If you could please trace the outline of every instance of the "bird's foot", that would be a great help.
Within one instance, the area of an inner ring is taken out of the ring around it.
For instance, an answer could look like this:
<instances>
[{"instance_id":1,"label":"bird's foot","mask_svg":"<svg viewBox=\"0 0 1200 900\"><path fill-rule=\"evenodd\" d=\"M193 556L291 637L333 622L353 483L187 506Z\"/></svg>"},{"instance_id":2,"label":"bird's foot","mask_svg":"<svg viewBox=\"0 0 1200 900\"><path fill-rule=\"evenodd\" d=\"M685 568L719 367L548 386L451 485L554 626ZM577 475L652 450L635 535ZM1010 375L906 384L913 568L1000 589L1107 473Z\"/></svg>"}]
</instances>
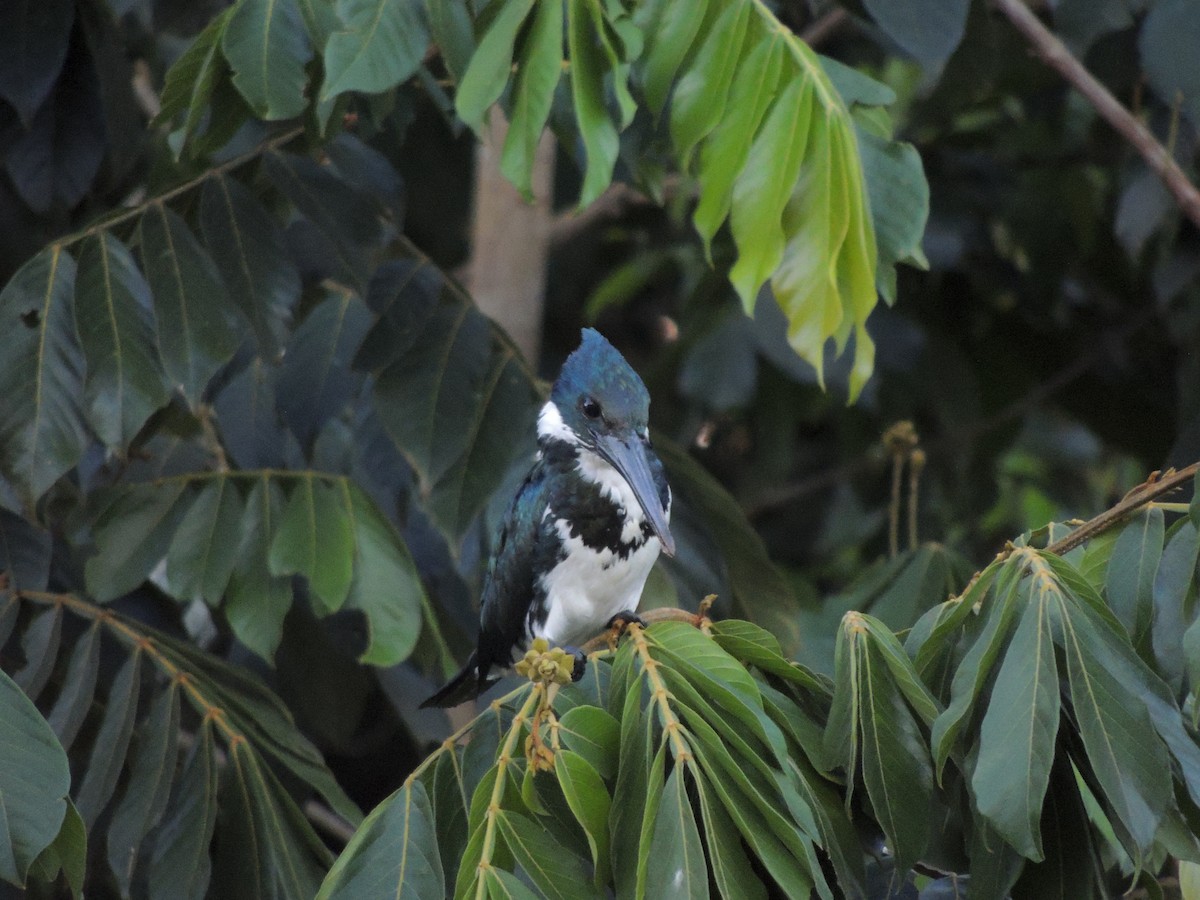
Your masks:
<instances>
[{"instance_id":1,"label":"bird's foot","mask_svg":"<svg viewBox=\"0 0 1200 900\"><path fill-rule=\"evenodd\" d=\"M643 628L647 625L646 621L634 611L630 610L617 613L610 618L606 624L606 628L617 630L618 635L622 633L632 624L636 624Z\"/></svg>"},{"instance_id":2,"label":"bird's foot","mask_svg":"<svg viewBox=\"0 0 1200 900\"><path fill-rule=\"evenodd\" d=\"M576 647L569 646L563 648L574 660L573 667L571 673L571 680L573 683L581 680L586 670L587 661L587 657L583 650Z\"/></svg>"}]
</instances>

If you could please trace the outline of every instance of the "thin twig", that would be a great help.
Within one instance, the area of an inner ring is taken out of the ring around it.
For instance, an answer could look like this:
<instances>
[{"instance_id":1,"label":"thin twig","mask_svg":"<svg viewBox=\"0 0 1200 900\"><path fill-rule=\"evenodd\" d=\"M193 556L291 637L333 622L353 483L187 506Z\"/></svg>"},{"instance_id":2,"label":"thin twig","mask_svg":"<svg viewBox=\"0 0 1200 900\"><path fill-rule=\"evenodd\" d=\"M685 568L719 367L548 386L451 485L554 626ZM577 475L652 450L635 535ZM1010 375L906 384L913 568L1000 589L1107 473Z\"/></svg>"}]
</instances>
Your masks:
<instances>
[{"instance_id":1,"label":"thin twig","mask_svg":"<svg viewBox=\"0 0 1200 900\"><path fill-rule=\"evenodd\" d=\"M919 544L918 525L918 510L919 486L920 476L926 461L926 454L922 449L918 448L912 451L909 458L910 469L909 474L908 527L909 550L916 550Z\"/></svg>"},{"instance_id":2,"label":"thin twig","mask_svg":"<svg viewBox=\"0 0 1200 900\"><path fill-rule=\"evenodd\" d=\"M835 7L808 25L799 35L800 39L814 49L824 42L841 28L848 21L848 14L843 7Z\"/></svg>"},{"instance_id":3,"label":"thin twig","mask_svg":"<svg viewBox=\"0 0 1200 900\"><path fill-rule=\"evenodd\" d=\"M1131 114L1082 64L1021 0L992 0L992 4L1011 21L1030 43L1037 54L1049 65L1056 70L1088 100L1101 116L1109 122L1142 156L1175 196L1183 212L1200 228L1200 192L1179 166L1168 149L1159 142L1145 125Z\"/></svg>"}]
</instances>

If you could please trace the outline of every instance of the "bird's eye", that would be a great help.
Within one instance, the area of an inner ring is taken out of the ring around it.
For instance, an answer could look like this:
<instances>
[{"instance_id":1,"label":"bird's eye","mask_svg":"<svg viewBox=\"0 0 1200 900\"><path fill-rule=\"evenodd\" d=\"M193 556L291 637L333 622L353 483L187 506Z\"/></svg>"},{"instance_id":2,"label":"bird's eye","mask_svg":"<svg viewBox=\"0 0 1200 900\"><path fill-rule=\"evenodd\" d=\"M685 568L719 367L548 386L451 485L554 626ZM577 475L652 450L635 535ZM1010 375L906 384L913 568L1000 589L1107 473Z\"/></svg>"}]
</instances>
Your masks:
<instances>
[{"instance_id":1,"label":"bird's eye","mask_svg":"<svg viewBox=\"0 0 1200 900\"><path fill-rule=\"evenodd\" d=\"M581 408L586 417L592 419L596 419L600 417L602 411L599 403L590 397L585 397L581 403Z\"/></svg>"}]
</instances>

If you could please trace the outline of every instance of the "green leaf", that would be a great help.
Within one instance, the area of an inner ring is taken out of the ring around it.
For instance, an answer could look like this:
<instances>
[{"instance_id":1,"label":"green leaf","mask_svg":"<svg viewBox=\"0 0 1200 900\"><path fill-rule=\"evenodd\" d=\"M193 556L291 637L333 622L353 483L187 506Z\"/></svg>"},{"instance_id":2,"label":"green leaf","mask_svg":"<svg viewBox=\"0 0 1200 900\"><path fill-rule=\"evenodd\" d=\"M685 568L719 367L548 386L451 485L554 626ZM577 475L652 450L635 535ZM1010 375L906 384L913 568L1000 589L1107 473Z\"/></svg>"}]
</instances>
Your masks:
<instances>
[{"instance_id":1,"label":"green leaf","mask_svg":"<svg viewBox=\"0 0 1200 900\"><path fill-rule=\"evenodd\" d=\"M561 844L553 834L521 814L505 809L497 814L496 821L508 847L537 888L551 900L580 900L600 896L586 877L583 862Z\"/></svg>"},{"instance_id":2,"label":"green leaf","mask_svg":"<svg viewBox=\"0 0 1200 900\"><path fill-rule=\"evenodd\" d=\"M310 40L313 46L318 49L325 48L330 35L340 27L341 23L331 0L297 0L297 4L305 25Z\"/></svg>"},{"instance_id":3,"label":"green leaf","mask_svg":"<svg viewBox=\"0 0 1200 900\"><path fill-rule=\"evenodd\" d=\"M229 300L214 263L181 218L160 203L156 203L140 218L139 239L143 265L154 296L159 350L168 377L183 393L193 407L200 402L208 382L220 367L230 359L238 344L238 315Z\"/></svg>"},{"instance_id":4,"label":"green leaf","mask_svg":"<svg viewBox=\"0 0 1200 900\"><path fill-rule=\"evenodd\" d=\"M1158 668L1165 681L1177 687L1181 684L1184 668L1184 635L1188 628L1185 612L1189 595L1193 593L1200 559L1200 531L1191 520L1183 521L1166 544L1156 574L1152 590L1153 604L1152 645Z\"/></svg>"},{"instance_id":5,"label":"green leaf","mask_svg":"<svg viewBox=\"0 0 1200 900\"><path fill-rule=\"evenodd\" d=\"M959 733L966 723L978 697L1008 639L1014 619L1018 613L1021 596L1015 587L1021 568L1014 563L1008 563L983 612L985 619L981 632L956 669L951 686L951 702L933 723L930 741L939 781L946 761L950 756ZM971 609L970 590L959 600L960 608ZM986 588L980 588L982 597L987 598ZM982 576L978 584L985 582Z\"/></svg>"},{"instance_id":6,"label":"green leaf","mask_svg":"<svg viewBox=\"0 0 1200 900\"><path fill-rule=\"evenodd\" d=\"M929 268L921 245L929 212L929 185L925 178L921 159L915 147L909 143L886 140L863 129L857 129L858 148L869 201L878 254L876 281L879 292L889 305L896 301L896 264L906 262L924 269Z\"/></svg>"},{"instance_id":7,"label":"green leaf","mask_svg":"<svg viewBox=\"0 0 1200 900\"><path fill-rule=\"evenodd\" d=\"M127 448L151 414L166 403L169 397L165 375L153 341L154 330L151 293L127 248L104 230L85 242L80 255L75 294L75 320L88 370L83 389L88 421L109 449Z\"/></svg>"},{"instance_id":8,"label":"green leaf","mask_svg":"<svg viewBox=\"0 0 1200 900\"><path fill-rule=\"evenodd\" d=\"M30 867L41 853L54 842L61 830L69 803L66 797L71 781L67 757L51 729L32 702L5 672L0 671L0 721L4 722L4 739L0 741L0 878L18 886L23 886Z\"/></svg>"},{"instance_id":9,"label":"green leaf","mask_svg":"<svg viewBox=\"0 0 1200 900\"><path fill-rule=\"evenodd\" d=\"M97 552L86 563L85 580L89 593L100 602L107 602L132 591L147 578L150 572L166 554L177 526L193 499L184 480L174 480L158 486L153 484L135 484L122 491L115 500L100 513L93 527Z\"/></svg>"},{"instance_id":10,"label":"green leaf","mask_svg":"<svg viewBox=\"0 0 1200 900\"><path fill-rule=\"evenodd\" d=\"M0 570L8 572L9 588L19 590L44 590L48 585L51 561L52 542L50 533L28 519L0 507ZM7 637L7 632L0 628L0 645Z\"/></svg>"},{"instance_id":11,"label":"green leaf","mask_svg":"<svg viewBox=\"0 0 1200 900\"><path fill-rule=\"evenodd\" d=\"M604 97L605 61L592 26L588 0L568 0L568 46L571 63L570 76L575 113L584 148L586 164L578 205L581 209L593 202L610 185L619 149L618 131L607 110Z\"/></svg>"},{"instance_id":12,"label":"green leaf","mask_svg":"<svg viewBox=\"0 0 1200 900\"><path fill-rule=\"evenodd\" d=\"M559 718L560 738L565 745L584 759L605 779L613 778L618 772L621 724L604 710L594 706L583 705L572 708Z\"/></svg>"},{"instance_id":13,"label":"green leaf","mask_svg":"<svg viewBox=\"0 0 1200 900\"><path fill-rule=\"evenodd\" d=\"M282 638L283 622L292 602L292 589L290 577L272 575L268 565L270 547L282 517L284 493L276 481L265 477L252 486L238 531L241 538L226 597L225 613L234 634L242 643L268 661L273 661L275 652Z\"/></svg>"},{"instance_id":14,"label":"green leaf","mask_svg":"<svg viewBox=\"0 0 1200 900\"><path fill-rule=\"evenodd\" d=\"M276 385L276 404L302 446L310 447L322 426L331 418L340 413L359 392L364 376L350 370L352 358L371 323L371 317L362 300L350 291L334 291L309 313L288 342Z\"/></svg>"},{"instance_id":15,"label":"green leaf","mask_svg":"<svg viewBox=\"0 0 1200 900\"><path fill-rule=\"evenodd\" d=\"M586 834L596 873L597 888L603 888L609 868L609 842L608 821L611 805L611 798L604 782L597 770L582 756L569 749L561 749L555 753L555 774L569 807Z\"/></svg>"},{"instance_id":16,"label":"green leaf","mask_svg":"<svg viewBox=\"0 0 1200 900\"><path fill-rule=\"evenodd\" d=\"M14 0L0 8L0 33L3 37L0 49L0 95L17 113L23 126L28 127L39 109L52 95L66 58L75 17L73 4L61 0L40 3L36 0Z\"/></svg>"},{"instance_id":17,"label":"green leaf","mask_svg":"<svg viewBox=\"0 0 1200 900\"><path fill-rule=\"evenodd\" d=\"M1097 640L1090 622L1062 603L1062 632L1073 708L1088 759L1107 800L1132 837L1138 850L1149 851L1165 814L1172 804L1173 790L1166 748L1153 733L1153 727L1145 707L1133 692L1100 663L1097 655L1106 652L1103 643Z\"/></svg>"},{"instance_id":18,"label":"green leaf","mask_svg":"<svg viewBox=\"0 0 1200 900\"><path fill-rule=\"evenodd\" d=\"M236 485L231 478L218 477L205 484L178 526L167 554L167 582L173 595L182 600L202 599L215 607L221 600L237 559L238 527L243 514L243 502Z\"/></svg>"},{"instance_id":19,"label":"green leaf","mask_svg":"<svg viewBox=\"0 0 1200 900\"><path fill-rule=\"evenodd\" d=\"M324 56L326 79L321 95L322 102L345 92L381 93L408 79L420 67L429 39L420 3L415 0L337 0L337 14L345 26L329 37Z\"/></svg>"},{"instance_id":20,"label":"green leaf","mask_svg":"<svg viewBox=\"0 0 1200 900\"><path fill-rule=\"evenodd\" d=\"M709 30L688 70L679 80L672 97L670 127L676 150L686 169L694 147L715 128L726 112L726 102L741 55L752 6L748 3L734 3L727 6L720 14Z\"/></svg>"},{"instance_id":21,"label":"green leaf","mask_svg":"<svg viewBox=\"0 0 1200 900\"><path fill-rule=\"evenodd\" d=\"M343 481L344 501L350 512L356 562L354 577L349 590L348 607L361 610L367 617L368 645L360 658L360 662L383 666L395 665L410 656L421 631L421 611L427 602L419 574L410 553L391 524L357 485ZM428 621L436 639L441 641L431 615Z\"/></svg>"},{"instance_id":22,"label":"green leaf","mask_svg":"<svg viewBox=\"0 0 1200 900\"><path fill-rule=\"evenodd\" d=\"M221 40L233 11L231 6L211 20L167 72L161 98L160 110L154 121L155 125L168 122L186 110L186 115L182 127L182 140L179 145L180 151L201 123L204 113L208 111L217 81L228 71L228 65L220 51Z\"/></svg>"},{"instance_id":23,"label":"green leaf","mask_svg":"<svg viewBox=\"0 0 1200 900\"><path fill-rule=\"evenodd\" d=\"M1106 578L1105 590L1110 608L1130 634L1135 646L1140 646L1147 636L1150 628L1153 611L1153 588L1156 574L1163 551L1164 535L1164 517L1161 509L1151 508L1140 513L1123 530L1114 547Z\"/></svg>"},{"instance_id":24,"label":"green leaf","mask_svg":"<svg viewBox=\"0 0 1200 900\"><path fill-rule=\"evenodd\" d=\"M319 610L324 614L329 614L339 609L346 600L354 572L355 551L351 512L336 489L315 476L307 475L296 482L270 547L269 564L271 574L277 576L300 574L308 579L314 599L320 602Z\"/></svg>"},{"instance_id":25,"label":"green leaf","mask_svg":"<svg viewBox=\"0 0 1200 900\"><path fill-rule=\"evenodd\" d=\"M980 730L978 759L970 782L978 810L1007 842L1028 859L1043 859L1040 816L1054 754L1059 721L1059 694L1052 635L1052 619L1057 613L1052 589L1031 577L1025 609L1004 657Z\"/></svg>"},{"instance_id":26,"label":"green leaf","mask_svg":"<svg viewBox=\"0 0 1200 900\"><path fill-rule=\"evenodd\" d=\"M907 0L901 4L886 0L864 0L864 6L887 35L926 67L936 70L954 51L963 37L970 0Z\"/></svg>"},{"instance_id":27,"label":"green leaf","mask_svg":"<svg viewBox=\"0 0 1200 900\"><path fill-rule=\"evenodd\" d=\"M90 830L109 802L123 767L137 712L140 684L141 650L135 650L121 667L109 691L102 721L83 778L76 795L76 806Z\"/></svg>"},{"instance_id":28,"label":"green leaf","mask_svg":"<svg viewBox=\"0 0 1200 900\"><path fill-rule=\"evenodd\" d=\"M296 0L239 0L221 36L222 50L233 71L233 83L258 117L270 121L296 117L306 109L307 103L304 93L307 81L305 67L313 53Z\"/></svg>"},{"instance_id":29,"label":"green leaf","mask_svg":"<svg viewBox=\"0 0 1200 900\"><path fill-rule=\"evenodd\" d=\"M426 11L433 40L440 50L447 68L455 79L460 82L475 52L476 44L471 21L471 10L457 0L426 0Z\"/></svg>"},{"instance_id":30,"label":"green leaf","mask_svg":"<svg viewBox=\"0 0 1200 900\"><path fill-rule=\"evenodd\" d=\"M86 873L87 853L87 829L73 803L68 800L66 814L55 840L37 857L30 870L30 876L47 884L54 882L61 872L75 900L81 900Z\"/></svg>"},{"instance_id":31,"label":"green leaf","mask_svg":"<svg viewBox=\"0 0 1200 900\"><path fill-rule=\"evenodd\" d=\"M315 896L332 858L329 852L299 808L251 746L243 741L229 745L228 763L223 773L220 799L221 829L213 875L215 892L225 896L279 899Z\"/></svg>"},{"instance_id":32,"label":"green leaf","mask_svg":"<svg viewBox=\"0 0 1200 900\"><path fill-rule=\"evenodd\" d=\"M16 672L14 679L18 685L32 700L36 700L52 674L60 646L63 611L60 605L56 604L50 608L39 611L32 620L22 637L22 649L25 659L23 666Z\"/></svg>"},{"instance_id":33,"label":"green leaf","mask_svg":"<svg viewBox=\"0 0 1200 900\"><path fill-rule=\"evenodd\" d=\"M0 368L0 473L12 481L26 504L31 507L59 477L77 464L86 441L82 406L84 358L78 346L71 307L76 275L75 261L56 244L39 252L16 272L0 292L0 330L4 335L5 348Z\"/></svg>"},{"instance_id":34,"label":"green leaf","mask_svg":"<svg viewBox=\"0 0 1200 900\"><path fill-rule=\"evenodd\" d=\"M209 851L217 816L218 774L213 735L213 720L205 718L196 733L193 747L176 783L167 806L167 813L154 844L154 853L147 873L151 896L169 896L187 900L201 900L206 896L211 872Z\"/></svg>"},{"instance_id":35,"label":"green leaf","mask_svg":"<svg viewBox=\"0 0 1200 900\"><path fill-rule=\"evenodd\" d=\"M643 87L649 109L657 116L661 114L678 71L694 41L705 19L708 0L694 0L690 3L668 3L663 6L661 16L647 32L650 38L644 62Z\"/></svg>"},{"instance_id":36,"label":"green leaf","mask_svg":"<svg viewBox=\"0 0 1200 900\"><path fill-rule=\"evenodd\" d=\"M859 658L862 702L859 712L862 737L862 763L863 779L876 816L886 835L900 871L906 870L924 853L929 839L933 788L933 775L927 747L918 727L904 701L904 694L890 678L890 668L877 641L869 641Z\"/></svg>"},{"instance_id":37,"label":"green leaf","mask_svg":"<svg viewBox=\"0 0 1200 900\"><path fill-rule=\"evenodd\" d=\"M517 71L508 128L500 159L500 171L511 181L528 201L532 201L531 175L538 145L551 110L556 89L562 77L563 65L563 4L559 2L544 2L538 4L529 35L524 43Z\"/></svg>"},{"instance_id":38,"label":"green leaf","mask_svg":"<svg viewBox=\"0 0 1200 900\"><path fill-rule=\"evenodd\" d=\"M115 809L108 829L107 846L109 864L116 878L122 896L130 896L134 871L139 859L139 848L146 835L162 816L168 799L177 764L180 709L178 682L171 682L155 699L148 714L139 731L125 792Z\"/></svg>"},{"instance_id":39,"label":"green leaf","mask_svg":"<svg viewBox=\"0 0 1200 900\"><path fill-rule=\"evenodd\" d=\"M277 358L285 341L291 310L300 294L300 277L290 257L283 231L247 188L237 181L222 175L207 180L201 193L199 220L205 242L232 297L253 327L261 356L269 361Z\"/></svg>"},{"instance_id":40,"label":"green leaf","mask_svg":"<svg viewBox=\"0 0 1200 900\"><path fill-rule=\"evenodd\" d=\"M784 255L785 241L782 220L785 207L800 175L801 165L808 155L808 138L811 127L815 137L825 132L814 120L819 118L813 93L814 89L809 77L792 77L784 86L775 99L751 145L745 165L734 183L730 221L738 255L729 276L749 315L753 312L759 288L779 267ZM822 174L814 171L809 178L821 178Z\"/></svg>"},{"instance_id":41,"label":"green leaf","mask_svg":"<svg viewBox=\"0 0 1200 900\"><path fill-rule=\"evenodd\" d=\"M741 838L733 822L702 776L698 776L695 780L704 826L704 845L707 852L713 880L721 896L727 900L766 900L767 894L762 882L751 866L749 857L742 849Z\"/></svg>"},{"instance_id":42,"label":"green leaf","mask_svg":"<svg viewBox=\"0 0 1200 900\"><path fill-rule=\"evenodd\" d=\"M653 862L647 884L647 896L655 898L708 898L708 872L698 830L684 780L685 765L676 765L667 779L651 842L650 853Z\"/></svg>"},{"instance_id":43,"label":"green leaf","mask_svg":"<svg viewBox=\"0 0 1200 900\"><path fill-rule=\"evenodd\" d=\"M908 703L920 716L926 725L931 725L941 712L939 703L920 679L894 633L878 620L863 614L860 619L872 639L871 646L887 666L894 684L900 691Z\"/></svg>"},{"instance_id":44,"label":"green leaf","mask_svg":"<svg viewBox=\"0 0 1200 900\"><path fill-rule=\"evenodd\" d=\"M533 6L533 0L504 0L470 59L470 63L457 88L455 102L459 118L478 133L483 132L485 112L500 98L508 81L513 59L514 44L518 32Z\"/></svg>"},{"instance_id":45,"label":"green leaf","mask_svg":"<svg viewBox=\"0 0 1200 900\"><path fill-rule=\"evenodd\" d=\"M745 165L753 139L774 96L783 66L784 50L780 41L755 41L748 38L742 58L737 65L727 104L728 114L721 118L702 148L697 176L700 183L700 197L694 213L694 223L708 252L713 238L728 215L735 181ZM671 9L685 10L685 4L672 4Z\"/></svg>"},{"instance_id":46,"label":"green leaf","mask_svg":"<svg viewBox=\"0 0 1200 900\"><path fill-rule=\"evenodd\" d=\"M491 866L485 871L485 879L488 890L488 897L500 900L537 900L537 896L515 876L501 869Z\"/></svg>"},{"instance_id":47,"label":"green leaf","mask_svg":"<svg viewBox=\"0 0 1200 900\"><path fill-rule=\"evenodd\" d=\"M92 704L99 669L100 625L97 620L75 642L62 688L47 719L48 723L66 750L71 746Z\"/></svg>"}]
</instances>

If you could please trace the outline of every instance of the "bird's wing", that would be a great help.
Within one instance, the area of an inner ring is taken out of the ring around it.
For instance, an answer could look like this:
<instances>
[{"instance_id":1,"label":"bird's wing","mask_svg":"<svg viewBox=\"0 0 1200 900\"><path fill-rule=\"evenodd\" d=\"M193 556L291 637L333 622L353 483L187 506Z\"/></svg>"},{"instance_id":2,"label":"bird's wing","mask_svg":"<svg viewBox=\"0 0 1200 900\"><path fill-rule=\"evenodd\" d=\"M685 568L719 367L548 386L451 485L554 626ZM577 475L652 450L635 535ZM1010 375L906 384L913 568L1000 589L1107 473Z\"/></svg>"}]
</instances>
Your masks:
<instances>
[{"instance_id":1,"label":"bird's wing","mask_svg":"<svg viewBox=\"0 0 1200 900\"><path fill-rule=\"evenodd\" d=\"M543 515L550 500L553 479L546 467L539 462L531 471L515 495L504 520L483 587L481 610L481 630L478 650L480 671L485 673L490 666L509 666L513 647L524 644L526 623L531 605L542 600L540 587L535 573L553 565L558 546L552 522Z\"/></svg>"}]
</instances>

